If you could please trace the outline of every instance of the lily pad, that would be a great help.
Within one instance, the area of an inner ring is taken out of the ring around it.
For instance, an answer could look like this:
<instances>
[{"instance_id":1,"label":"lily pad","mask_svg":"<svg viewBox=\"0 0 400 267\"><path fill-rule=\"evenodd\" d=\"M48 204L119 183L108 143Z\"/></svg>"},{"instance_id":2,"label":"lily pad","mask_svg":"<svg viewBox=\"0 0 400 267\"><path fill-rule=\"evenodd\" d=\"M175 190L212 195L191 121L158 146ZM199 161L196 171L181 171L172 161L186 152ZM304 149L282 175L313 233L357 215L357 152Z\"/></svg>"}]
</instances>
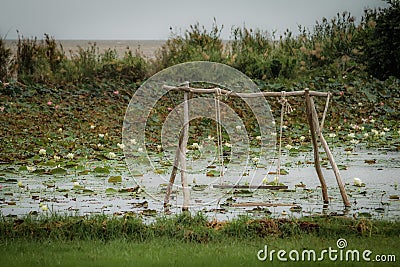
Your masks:
<instances>
[{"instance_id":1,"label":"lily pad","mask_svg":"<svg viewBox=\"0 0 400 267\"><path fill-rule=\"evenodd\" d=\"M153 209L145 209L147 210L143 210L141 213L142 215L147 216L155 216L157 215L157 211Z\"/></svg>"},{"instance_id":2,"label":"lily pad","mask_svg":"<svg viewBox=\"0 0 400 267\"><path fill-rule=\"evenodd\" d=\"M140 172L136 170L133 171L131 171L132 176L136 177L140 177L144 175Z\"/></svg>"},{"instance_id":3,"label":"lily pad","mask_svg":"<svg viewBox=\"0 0 400 267\"><path fill-rule=\"evenodd\" d=\"M220 175L220 171L218 171L213 169L211 170L210 170L206 172L206 176L213 177L219 177Z\"/></svg>"},{"instance_id":4,"label":"lily pad","mask_svg":"<svg viewBox=\"0 0 400 267\"><path fill-rule=\"evenodd\" d=\"M192 190L197 191L203 191L209 186L207 185L194 185L193 187L192 185Z\"/></svg>"},{"instance_id":5,"label":"lily pad","mask_svg":"<svg viewBox=\"0 0 400 267\"><path fill-rule=\"evenodd\" d=\"M105 191L106 194L113 194L118 192L116 189L112 188L107 188Z\"/></svg>"},{"instance_id":6,"label":"lily pad","mask_svg":"<svg viewBox=\"0 0 400 267\"><path fill-rule=\"evenodd\" d=\"M63 169L65 168L58 167L56 168L55 168L51 170L51 174L56 175L63 175L67 174L67 170Z\"/></svg>"},{"instance_id":7,"label":"lily pad","mask_svg":"<svg viewBox=\"0 0 400 267\"><path fill-rule=\"evenodd\" d=\"M291 206L289 210L292 212L301 212L302 211L302 207L300 206L293 206L292 208Z\"/></svg>"},{"instance_id":8,"label":"lily pad","mask_svg":"<svg viewBox=\"0 0 400 267\"><path fill-rule=\"evenodd\" d=\"M109 176L108 182L111 183L117 183L122 182L122 176L111 176L110 178Z\"/></svg>"},{"instance_id":9,"label":"lily pad","mask_svg":"<svg viewBox=\"0 0 400 267\"><path fill-rule=\"evenodd\" d=\"M109 174L110 172L110 170L106 167L96 167L94 170L95 173L100 174Z\"/></svg>"}]
</instances>

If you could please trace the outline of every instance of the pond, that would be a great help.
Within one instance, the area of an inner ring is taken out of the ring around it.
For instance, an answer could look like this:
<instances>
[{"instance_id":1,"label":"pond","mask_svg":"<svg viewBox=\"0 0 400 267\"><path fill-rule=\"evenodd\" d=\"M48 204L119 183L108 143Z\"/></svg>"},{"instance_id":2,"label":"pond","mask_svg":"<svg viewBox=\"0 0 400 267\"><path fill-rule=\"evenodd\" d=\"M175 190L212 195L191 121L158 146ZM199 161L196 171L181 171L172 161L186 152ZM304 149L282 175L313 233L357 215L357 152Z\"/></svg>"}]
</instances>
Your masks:
<instances>
[{"instance_id":1,"label":"pond","mask_svg":"<svg viewBox=\"0 0 400 267\"><path fill-rule=\"evenodd\" d=\"M294 155L283 154L282 165L288 173L279 177L279 183L286 185L287 189L274 190L264 189L226 189L214 188L212 184L218 184L221 177L211 177L204 174L189 174L189 182L191 186L191 212L202 211L210 217L220 220L225 220L250 213L256 216L287 217L316 216L324 215L373 218L389 220L396 220L400 218L399 184L400 158L399 152L380 150L363 150L347 153L341 148L334 148L333 152L352 206L345 209L339 192L334 174L322 156L323 171L328 187L330 202L327 206L323 205L321 191L313 163L312 152L304 152ZM16 216L48 214L52 213L74 215L107 214L121 216L127 213L134 213L150 220L154 216L163 214L163 201L167 181L159 179L162 169L156 174L152 168L138 170L136 174L129 172L122 157L112 160L88 160L59 163L53 161L37 163L36 165L14 165L4 164L0 166L0 213L4 216ZM171 193L171 214L180 212L179 204L182 200L182 193L179 188ZM255 176L263 176L270 171L260 166L249 166ZM172 166L165 166L166 177ZM354 185L354 178L358 178L362 181L356 180L358 186ZM181 181L178 174L176 184ZM243 185L247 184L243 181L239 181ZM229 176L222 178L229 180Z\"/></svg>"}]
</instances>

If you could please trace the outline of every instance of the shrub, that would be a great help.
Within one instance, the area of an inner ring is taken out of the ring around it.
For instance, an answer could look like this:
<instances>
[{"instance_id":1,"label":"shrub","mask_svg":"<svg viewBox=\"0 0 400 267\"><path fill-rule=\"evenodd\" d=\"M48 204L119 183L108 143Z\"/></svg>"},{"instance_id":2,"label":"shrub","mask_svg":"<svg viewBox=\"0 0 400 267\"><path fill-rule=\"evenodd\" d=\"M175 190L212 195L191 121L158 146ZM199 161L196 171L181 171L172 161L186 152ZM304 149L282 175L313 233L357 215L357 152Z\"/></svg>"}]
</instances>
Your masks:
<instances>
[{"instance_id":1,"label":"shrub","mask_svg":"<svg viewBox=\"0 0 400 267\"><path fill-rule=\"evenodd\" d=\"M204 26L200 27L198 23L194 25L190 25L190 30L185 31L185 35L181 36L176 33L172 33L171 36L156 54L156 59L153 63L155 68L155 72L173 65L189 61L197 61L201 60L219 62L223 62L225 57L223 51L224 51L222 39L220 38L220 34L223 27L218 27L214 21L211 32L207 31Z\"/></svg>"},{"instance_id":2,"label":"shrub","mask_svg":"<svg viewBox=\"0 0 400 267\"><path fill-rule=\"evenodd\" d=\"M10 68L12 64L12 53L10 49L6 47L5 42L0 36L0 81L3 82L7 81L10 76Z\"/></svg>"},{"instance_id":3,"label":"shrub","mask_svg":"<svg viewBox=\"0 0 400 267\"><path fill-rule=\"evenodd\" d=\"M53 74L59 71L62 64L61 64L65 57L64 53L60 47L59 49L55 40L47 34L45 34L45 39L39 42L36 37L32 39L19 37L17 46L16 63L16 67L18 75L18 79L24 82L34 82L47 83L53 81Z\"/></svg>"},{"instance_id":4,"label":"shrub","mask_svg":"<svg viewBox=\"0 0 400 267\"><path fill-rule=\"evenodd\" d=\"M363 26L362 45L364 54L360 59L365 62L368 72L377 78L382 80L386 79L390 76L394 76L400 79L400 1L396 0L388 0L389 7L384 9L374 10L367 10L363 19Z\"/></svg>"}]
</instances>

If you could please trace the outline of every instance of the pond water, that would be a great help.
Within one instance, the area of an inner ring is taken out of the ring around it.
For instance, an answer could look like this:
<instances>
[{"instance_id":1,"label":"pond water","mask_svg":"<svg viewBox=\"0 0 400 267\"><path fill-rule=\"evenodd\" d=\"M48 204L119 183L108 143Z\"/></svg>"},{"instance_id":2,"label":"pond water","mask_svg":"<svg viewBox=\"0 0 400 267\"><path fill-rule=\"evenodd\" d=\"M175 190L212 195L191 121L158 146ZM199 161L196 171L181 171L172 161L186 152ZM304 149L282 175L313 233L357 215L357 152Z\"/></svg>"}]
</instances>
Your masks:
<instances>
[{"instance_id":1,"label":"pond water","mask_svg":"<svg viewBox=\"0 0 400 267\"><path fill-rule=\"evenodd\" d=\"M225 220L249 213L261 216L268 214L272 217L292 217L328 215L339 216L377 218L388 220L396 220L400 218L399 184L400 180L400 152L380 150L360 150L347 154L340 148L334 148L333 152L352 206L346 209L343 204L333 171L323 164L323 171L328 187L330 203L324 207L319 182L312 162L312 152L306 152L294 156L284 155L281 162L288 174L280 176L279 182L289 187L284 190L271 190L267 189L247 190L213 188L212 184L218 184L221 178L195 174L197 187L191 187L191 212L201 211L218 220ZM26 166L4 164L0 166L0 214L4 216L23 216L27 214L37 215L53 213L75 215L104 214L123 215L127 213L134 213L149 219L153 216L163 214L163 200L165 193L165 183L151 168L132 174L127 169L124 160L100 160L75 163L66 163L60 167L50 164L36 165L36 170L27 170ZM179 204L182 200L182 192L178 189L171 194L171 214L180 212ZM264 176L269 170L253 167L254 176ZM363 186L354 186L354 177L362 180ZM194 185L193 177L189 175L189 184ZM176 184L179 184L180 179L178 174ZM243 204L248 202L256 203L252 205ZM165 169L172 169L170 165Z\"/></svg>"}]
</instances>

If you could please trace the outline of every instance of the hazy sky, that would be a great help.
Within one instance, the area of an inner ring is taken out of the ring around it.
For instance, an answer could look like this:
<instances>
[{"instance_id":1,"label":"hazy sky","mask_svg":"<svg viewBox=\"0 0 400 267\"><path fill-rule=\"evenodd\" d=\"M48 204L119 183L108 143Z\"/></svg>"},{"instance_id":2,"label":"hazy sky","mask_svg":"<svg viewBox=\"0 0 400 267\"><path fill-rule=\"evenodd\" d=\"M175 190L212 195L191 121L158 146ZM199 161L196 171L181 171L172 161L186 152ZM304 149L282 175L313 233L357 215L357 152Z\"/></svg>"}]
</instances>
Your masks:
<instances>
[{"instance_id":1,"label":"hazy sky","mask_svg":"<svg viewBox=\"0 0 400 267\"><path fill-rule=\"evenodd\" d=\"M163 1L145 0L141 1L129 0L0 0L0 36L12 39L17 38L17 29L25 37L37 36L41 38L45 32L58 39L167 39L170 33L170 27L182 32L192 24L198 22L209 29L212 24L214 18L216 18L217 24L225 26L221 36L227 40L230 35L232 26L245 26L249 28L259 28L271 32L276 30L280 35L287 27L297 34L297 25L302 25L311 29L316 20L320 21L322 17L331 18L338 12L348 11L359 20L363 13L364 7L373 8L386 5L383 0L249 0L245 1L231 0L175 0Z\"/></svg>"}]
</instances>

